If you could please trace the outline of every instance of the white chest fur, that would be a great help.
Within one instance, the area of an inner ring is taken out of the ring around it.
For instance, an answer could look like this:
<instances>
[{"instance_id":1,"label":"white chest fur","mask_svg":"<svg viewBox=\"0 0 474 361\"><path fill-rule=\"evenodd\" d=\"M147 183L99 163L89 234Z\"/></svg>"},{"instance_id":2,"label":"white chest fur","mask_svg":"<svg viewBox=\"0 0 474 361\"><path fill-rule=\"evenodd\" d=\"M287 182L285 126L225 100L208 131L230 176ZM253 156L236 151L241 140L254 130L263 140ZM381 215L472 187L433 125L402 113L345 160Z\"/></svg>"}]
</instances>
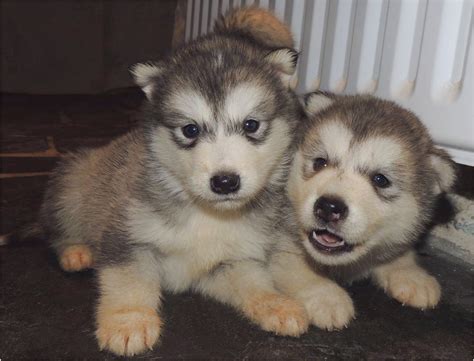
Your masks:
<instances>
[{"instance_id":1,"label":"white chest fur","mask_svg":"<svg viewBox=\"0 0 474 361\"><path fill-rule=\"evenodd\" d=\"M197 208L190 208L182 211L172 222L166 222L144 205L137 205L131 208L129 215L130 232L135 242L150 244L157 247L164 256L160 261L160 268L164 287L173 291L180 291L189 287L193 282L206 274L221 262L251 258L263 260L265 255L264 249L267 242L264 232L258 231L258 226L237 215L229 217L221 217L214 214L208 214Z\"/></svg>"}]
</instances>

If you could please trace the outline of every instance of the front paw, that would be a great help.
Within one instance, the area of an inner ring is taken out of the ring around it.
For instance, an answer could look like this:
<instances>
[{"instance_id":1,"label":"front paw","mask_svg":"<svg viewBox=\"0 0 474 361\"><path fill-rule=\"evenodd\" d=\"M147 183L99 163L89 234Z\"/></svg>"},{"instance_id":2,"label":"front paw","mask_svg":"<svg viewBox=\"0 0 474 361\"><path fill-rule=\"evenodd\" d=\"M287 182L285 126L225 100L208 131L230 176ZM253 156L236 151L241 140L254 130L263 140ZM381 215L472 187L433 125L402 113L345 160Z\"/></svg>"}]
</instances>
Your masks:
<instances>
[{"instance_id":1,"label":"front paw","mask_svg":"<svg viewBox=\"0 0 474 361\"><path fill-rule=\"evenodd\" d=\"M328 284L315 287L305 293L302 298L311 321L315 326L329 331L342 329L342 328L346 327L355 316L355 311L352 300L346 291L336 284Z\"/></svg>"},{"instance_id":2,"label":"front paw","mask_svg":"<svg viewBox=\"0 0 474 361\"><path fill-rule=\"evenodd\" d=\"M152 348L159 338L162 322L155 310L147 307L131 307L127 308L123 308L112 311L99 311L97 320L98 326L96 333L100 349L107 349L118 355L123 355L132 356L143 352Z\"/></svg>"},{"instance_id":3,"label":"front paw","mask_svg":"<svg viewBox=\"0 0 474 361\"><path fill-rule=\"evenodd\" d=\"M304 307L296 301L282 295L274 293L265 293L253 297L247 302L244 308L244 313L253 321L259 325L263 329L280 335L297 337L307 331L308 325L308 318Z\"/></svg>"},{"instance_id":4,"label":"front paw","mask_svg":"<svg viewBox=\"0 0 474 361\"><path fill-rule=\"evenodd\" d=\"M422 309L433 308L438 304L441 296L441 288L438 282L435 278L423 271L417 270L405 270L396 272L389 275L383 285L386 292L391 296L403 304Z\"/></svg>"}]
</instances>

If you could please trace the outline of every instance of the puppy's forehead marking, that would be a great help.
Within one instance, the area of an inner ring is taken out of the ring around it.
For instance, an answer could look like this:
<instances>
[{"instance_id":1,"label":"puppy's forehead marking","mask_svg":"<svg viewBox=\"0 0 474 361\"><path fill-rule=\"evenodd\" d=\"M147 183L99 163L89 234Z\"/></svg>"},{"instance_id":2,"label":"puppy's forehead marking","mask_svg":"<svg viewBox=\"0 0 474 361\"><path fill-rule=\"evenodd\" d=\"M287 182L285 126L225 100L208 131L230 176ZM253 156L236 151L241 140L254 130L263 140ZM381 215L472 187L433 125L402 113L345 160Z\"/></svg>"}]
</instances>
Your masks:
<instances>
[{"instance_id":1,"label":"puppy's forehead marking","mask_svg":"<svg viewBox=\"0 0 474 361\"><path fill-rule=\"evenodd\" d=\"M175 111L182 114L186 117L193 120L203 122L210 122L214 116L212 108L208 101L200 94L193 90L180 90L171 95L170 102L170 107Z\"/></svg>"},{"instance_id":2,"label":"puppy's forehead marking","mask_svg":"<svg viewBox=\"0 0 474 361\"><path fill-rule=\"evenodd\" d=\"M251 114L268 96L268 92L263 87L249 83L241 83L229 90L226 96L224 104L224 116L230 119L237 120L243 120L243 118Z\"/></svg>"},{"instance_id":3,"label":"puppy's forehead marking","mask_svg":"<svg viewBox=\"0 0 474 361\"><path fill-rule=\"evenodd\" d=\"M321 126L318 131L321 142L327 154L330 159L343 159L349 150L353 135L351 131L339 121L329 121Z\"/></svg>"},{"instance_id":4,"label":"puppy's forehead marking","mask_svg":"<svg viewBox=\"0 0 474 361\"><path fill-rule=\"evenodd\" d=\"M370 138L356 143L352 148L350 152L352 164L356 167L364 167L372 169L377 168L385 168L398 163L406 156L402 144L393 137L379 136L378 137Z\"/></svg>"}]
</instances>

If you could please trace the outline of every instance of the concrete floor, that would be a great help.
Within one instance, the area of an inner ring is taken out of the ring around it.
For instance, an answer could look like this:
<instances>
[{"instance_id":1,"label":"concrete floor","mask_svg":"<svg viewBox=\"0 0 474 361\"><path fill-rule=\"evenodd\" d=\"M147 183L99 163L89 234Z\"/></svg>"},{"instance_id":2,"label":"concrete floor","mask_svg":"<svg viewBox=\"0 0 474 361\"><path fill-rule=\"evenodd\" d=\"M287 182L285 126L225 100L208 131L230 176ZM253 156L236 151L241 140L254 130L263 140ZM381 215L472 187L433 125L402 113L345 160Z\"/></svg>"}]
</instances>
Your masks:
<instances>
[{"instance_id":1,"label":"concrete floor","mask_svg":"<svg viewBox=\"0 0 474 361\"><path fill-rule=\"evenodd\" d=\"M347 329L337 332L328 332L312 327L307 334L298 339L279 337L261 331L228 307L194 294L166 295L163 312L166 323L161 343L155 350L135 358L140 360L169 359L195 359L344 360L406 360L417 359L472 360L474 356L474 268L426 248L420 250L422 263L439 279L444 291L442 302L437 309L423 312L402 306L368 283L362 282L348 287L357 308L358 317ZM39 205L48 175L61 153L82 147L105 144L108 140L126 131L136 123L136 110L142 98L137 92L126 92L121 94L94 97L6 96L2 97L1 201L1 218L0 233L10 232L19 224L33 220ZM42 240L35 240L18 246L0 248L1 273L0 334L0 360L34 359L63 360L69 359L106 360L116 359L112 354L99 352L94 336L94 309L96 290L93 271L68 275L58 267L55 257ZM463 169L465 182L459 186L458 192L468 196L473 196L472 169Z\"/></svg>"}]
</instances>

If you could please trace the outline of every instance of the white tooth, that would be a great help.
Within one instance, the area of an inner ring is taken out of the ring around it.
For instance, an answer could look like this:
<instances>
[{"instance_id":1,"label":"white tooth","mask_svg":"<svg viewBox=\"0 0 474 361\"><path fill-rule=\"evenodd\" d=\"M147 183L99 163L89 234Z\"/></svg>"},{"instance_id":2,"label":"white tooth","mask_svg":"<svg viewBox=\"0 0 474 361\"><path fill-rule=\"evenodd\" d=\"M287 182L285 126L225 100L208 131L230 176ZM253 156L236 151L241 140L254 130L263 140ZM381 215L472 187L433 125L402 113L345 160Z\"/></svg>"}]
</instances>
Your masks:
<instances>
[{"instance_id":1,"label":"white tooth","mask_svg":"<svg viewBox=\"0 0 474 361\"><path fill-rule=\"evenodd\" d=\"M315 230L313 230L312 232L312 236L315 240L317 237L317 235Z\"/></svg>"}]
</instances>

